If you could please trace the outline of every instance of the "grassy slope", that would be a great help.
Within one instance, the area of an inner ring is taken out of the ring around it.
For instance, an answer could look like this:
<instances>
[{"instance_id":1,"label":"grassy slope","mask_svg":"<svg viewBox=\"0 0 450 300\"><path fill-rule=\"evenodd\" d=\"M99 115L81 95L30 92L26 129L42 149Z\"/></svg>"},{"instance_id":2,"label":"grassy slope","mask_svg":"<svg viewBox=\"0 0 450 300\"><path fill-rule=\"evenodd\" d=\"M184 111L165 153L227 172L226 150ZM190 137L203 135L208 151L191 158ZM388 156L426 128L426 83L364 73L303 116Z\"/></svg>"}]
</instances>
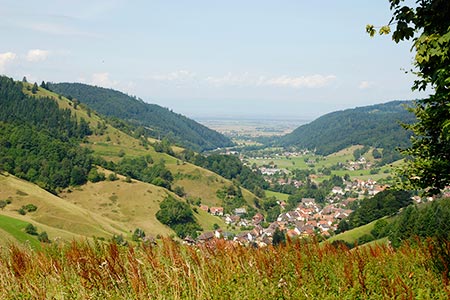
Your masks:
<instances>
[{"instance_id":1,"label":"grassy slope","mask_svg":"<svg viewBox=\"0 0 450 300\"><path fill-rule=\"evenodd\" d=\"M342 240L349 243L354 243L357 239L365 234L370 234L371 230L373 230L374 226L374 225L376 221L373 221L373 222L347 231L332 237L327 241L332 242L336 240Z\"/></svg>"},{"instance_id":2,"label":"grassy slope","mask_svg":"<svg viewBox=\"0 0 450 300\"><path fill-rule=\"evenodd\" d=\"M14 218L3 215L0 215L0 234L2 237L0 240L0 245L5 246L12 242L16 240L22 243L29 243L30 246L35 249L40 249L40 244L35 236L27 235L24 230L28 223Z\"/></svg>"},{"instance_id":3,"label":"grassy slope","mask_svg":"<svg viewBox=\"0 0 450 300\"><path fill-rule=\"evenodd\" d=\"M287 198L291 195L282 193L270 191L265 191L267 197L274 197L279 200L285 201L289 199Z\"/></svg>"},{"instance_id":4,"label":"grassy slope","mask_svg":"<svg viewBox=\"0 0 450 300\"><path fill-rule=\"evenodd\" d=\"M170 229L157 221L155 215L159 208L159 204L166 195L170 192L165 189L149 184L133 180L131 185L120 180L112 182L89 183L79 188L72 188L71 192L65 191L61 193L60 197L70 204L81 209L96 213L100 217L113 223L114 233L129 233L139 226L148 234L155 235L159 234L166 235L174 233ZM202 203L211 206L220 206L220 200L216 194L217 190L224 186L231 184L231 182L212 172L188 163L180 164L176 158L163 153L156 152L151 146L146 148L140 144L138 140L107 124L104 134L89 136L84 146L93 150L94 154L99 155L108 160L116 162L120 160L119 152L124 152L126 157L134 157L150 155L155 162L163 160L168 168L175 176L174 186L183 186L188 196L202 199ZM94 111L89 115L81 105L76 109L71 105L71 101L52 92L40 88L34 97L50 97L57 101L61 108L70 109L79 118L83 118L89 122L93 130L102 119ZM227 225L219 218L199 211L196 216L201 226L206 230L211 230L215 222L222 228ZM246 200L252 205L255 196L243 188L243 194ZM54 219L55 224L62 221L55 218L41 216L42 221L47 223ZM174 147L174 152L181 152L182 148ZM105 236L94 231L89 236L94 235ZM149 139L150 143L156 140ZM25 88L25 92L31 95Z\"/></svg>"},{"instance_id":5,"label":"grassy slope","mask_svg":"<svg viewBox=\"0 0 450 300\"><path fill-rule=\"evenodd\" d=\"M96 212L87 210L81 207L65 201L58 197L43 190L36 185L22 180L10 175L0 175L0 199L11 199L11 204L7 205L0 214L14 218L37 226L39 232L46 231L52 238L59 237L66 239L70 239L83 236L87 237L96 236L100 236L107 237L114 233L124 232L125 228L114 222L101 216ZM23 216L16 211L26 204L33 204L37 206L37 211L29 213Z\"/></svg>"},{"instance_id":6,"label":"grassy slope","mask_svg":"<svg viewBox=\"0 0 450 300\"><path fill-rule=\"evenodd\" d=\"M366 234L370 234L373 229L375 224L378 220L375 220L370 223L347 231L334 236L327 240L328 242L332 242L338 240L342 240L349 243L354 243L359 238ZM383 239L376 240L366 244L381 243L385 243L387 240L387 238L381 238ZM388 217L387 221L390 222L390 220Z\"/></svg>"}]
</instances>

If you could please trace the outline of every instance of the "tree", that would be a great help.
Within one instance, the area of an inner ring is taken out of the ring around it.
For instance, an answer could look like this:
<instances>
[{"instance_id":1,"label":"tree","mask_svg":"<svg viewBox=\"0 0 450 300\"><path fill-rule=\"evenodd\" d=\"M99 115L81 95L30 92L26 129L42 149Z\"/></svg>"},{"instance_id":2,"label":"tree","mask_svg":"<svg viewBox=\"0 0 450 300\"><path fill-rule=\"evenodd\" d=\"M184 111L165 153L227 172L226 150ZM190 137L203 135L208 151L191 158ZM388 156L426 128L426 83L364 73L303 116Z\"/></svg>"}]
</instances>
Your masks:
<instances>
[{"instance_id":1,"label":"tree","mask_svg":"<svg viewBox=\"0 0 450 300\"><path fill-rule=\"evenodd\" d=\"M32 93L35 94L36 94L36 93L38 90L38 86L36 82L33 84L33 86L31 90Z\"/></svg>"},{"instance_id":2,"label":"tree","mask_svg":"<svg viewBox=\"0 0 450 300\"><path fill-rule=\"evenodd\" d=\"M146 235L143 229L140 228L136 228L132 236L132 240L137 242L144 239Z\"/></svg>"},{"instance_id":3,"label":"tree","mask_svg":"<svg viewBox=\"0 0 450 300\"><path fill-rule=\"evenodd\" d=\"M49 243L51 242L49 238L47 233L45 231L41 233L38 236L38 240L43 243Z\"/></svg>"},{"instance_id":4,"label":"tree","mask_svg":"<svg viewBox=\"0 0 450 300\"><path fill-rule=\"evenodd\" d=\"M450 183L450 125L450 20L450 1L444 0L430 0L416 1L416 7L403 5L403 0L389 0L393 16L389 24L380 28L379 34L390 34L390 26L396 25L391 38L397 43L404 40L412 40L413 48L416 52L414 61L415 73L419 77L413 84L413 90L423 90L430 88L431 94L428 98L417 101L411 111L417 116L417 123L403 126L407 129L411 129L414 134L411 147L402 150L402 153L410 157L399 171L402 179L401 186L405 188L424 189L427 194L435 194ZM366 30L372 36L376 33L374 25L367 25Z\"/></svg>"},{"instance_id":5,"label":"tree","mask_svg":"<svg viewBox=\"0 0 450 300\"><path fill-rule=\"evenodd\" d=\"M280 228L276 228L273 235L272 244L273 246L277 246L281 244L281 245L285 245L286 241L286 237L284 232L280 230L278 229Z\"/></svg>"},{"instance_id":6,"label":"tree","mask_svg":"<svg viewBox=\"0 0 450 300\"><path fill-rule=\"evenodd\" d=\"M38 235L37 228L33 225L30 223L25 227L25 231L27 234L34 235Z\"/></svg>"}]
</instances>

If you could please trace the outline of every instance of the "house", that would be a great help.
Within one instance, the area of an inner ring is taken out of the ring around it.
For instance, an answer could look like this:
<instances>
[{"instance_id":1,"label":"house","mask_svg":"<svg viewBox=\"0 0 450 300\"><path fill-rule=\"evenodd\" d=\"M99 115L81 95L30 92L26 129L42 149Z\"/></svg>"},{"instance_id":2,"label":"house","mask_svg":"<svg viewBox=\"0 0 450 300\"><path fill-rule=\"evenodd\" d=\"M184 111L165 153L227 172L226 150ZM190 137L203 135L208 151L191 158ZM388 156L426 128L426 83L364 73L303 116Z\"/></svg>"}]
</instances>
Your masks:
<instances>
[{"instance_id":1,"label":"house","mask_svg":"<svg viewBox=\"0 0 450 300\"><path fill-rule=\"evenodd\" d=\"M240 217L236 215L227 215L224 220L226 224L235 224L239 223L240 219Z\"/></svg>"},{"instance_id":2,"label":"house","mask_svg":"<svg viewBox=\"0 0 450 300\"><path fill-rule=\"evenodd\" d=\"M214 235L216 238L220 238L224 235L221 234L223 233L222 229L218 228L220 229L218 229L214 231Z\"/></svg>"},{"instance_id":3,"label":"house","mask_svg":"<svg viewBox=\"0 0 450 300\"><path fill-rule=\"evenodd\" d=\"M201 204L200 207L200 209L206 212L210 211L209 210L209 207L206 205Z\"/></svg>"},{"instance_id":4,"label":"house","mask_svg":"<svg viewBox=\"0 0 450 300\"><path fill-rule=\"evenodd\" d=\"M241 216L246 214L247 212L246 208L236 208L234 211L235 215Z\"/></svg>"},{"instance_id":5,"label":"house","mask_svg":"<svg viewBox=\"0 0 450 300\"><path fill-rule=\"evenodd\" d=\"M210 214L217 216L223 216L224 212L224 208L222 207L211 207L210 210Z\"/></svg>"},{"instance_id":6,"label":"house","mask_svg":"<svg viewBox=\"0 0 450 300\"><path fill-rule=\"evenodd\" d=\"M315 228L315 226L316 228L318 224L317 221L313 220L308 220L306 224L311 226Z\"/></svg>"},{"instance_id":7,"label":"house","mask_svg":"<svg viewBox=\"0 0 450 300\"><path fill-rule=\"evenodd\" d=\"M253 240L253 236L248 232L242 232L244 233L239 233L234 239L234 241L236 241L242 244L247 244L247 243L252 241Z\"/></svg>"},{"instance_id":8,"label":"house","mask_svg":"<svg viewBox=\"0 0 450 300\"><path fill-rule=\"evenodd\" d=\"M256 225L251 232L252 235L256 237L258 237L262 235L264 231L263 227L260 225Z\"/></svg>"},{"instance_id":9,"label":"house","mask_svg":"<svg viewBox=\"0 0 450 300\"><path fill-rule=\"evenodd\" d=\"M187 236L183 239L183 243L189 245L195 245L195 243L196 243L194 239L189 236Z\"/></svg>"},{"instance_id":10,"label":"house","mask_svg":"<svg viewBox=\"0 0 450 300\"><path fill-rule=\"evenodd\" d=\"M302 229L302 231L301 235L303 236L307 236L306 237L315 235L314 228L314 227L310 225L305 225Z\"/></svg>"},{"instance_id":11,"label":"house","mask_svg":"<svg viewBox=\"0 0 450 300\"><path fill-rule=\"evenodd\" d=\"M334 194L343 195L345 194L345 192L342 188L338 186L334 186L332 189L332 193Z\"/></svg>"},{"instance_id":12,"label":"house","mask_svg":"<svg viewBox=\"0 0 450 300\"><path fill-rule=\"evenodd\" d=\"M263 220L264 222L264 217L261 213L257 213L253 216L252 221L254 225L256 225L260 224Z\"/></svg>"},{"instance_id":13,"label":"house","mask_svg":"<svg viewBox=\"0 0 450 300\"><path fill-rule=\"evenodd\" d=\"M206 232L202 233L199 237L198 235L197 239L200 243L201 242L205 242L210 240L214 238L215 236L214 232Z\"/></svg>"},{"instance_id":14,"label":"house","mask_svg":"<svg viewBox=\"0 0 450 300\"><path fill-rule=\"evenodd\" d=\"M288 231L287 229L286 235L291 238L298 236L300 234L294 229L289 229Z\"/></svg>"},{"instance_id":15,"label":"house","mask_svg":"<svg viewBox=\"0 0 450 300\"><path fill-rule=\"evenodd\" d=\"M301 204L306 207L308 207L315 206L316 204L315 199L313 198L302 198L301 200Z\"/></svg>"}]
</instances>

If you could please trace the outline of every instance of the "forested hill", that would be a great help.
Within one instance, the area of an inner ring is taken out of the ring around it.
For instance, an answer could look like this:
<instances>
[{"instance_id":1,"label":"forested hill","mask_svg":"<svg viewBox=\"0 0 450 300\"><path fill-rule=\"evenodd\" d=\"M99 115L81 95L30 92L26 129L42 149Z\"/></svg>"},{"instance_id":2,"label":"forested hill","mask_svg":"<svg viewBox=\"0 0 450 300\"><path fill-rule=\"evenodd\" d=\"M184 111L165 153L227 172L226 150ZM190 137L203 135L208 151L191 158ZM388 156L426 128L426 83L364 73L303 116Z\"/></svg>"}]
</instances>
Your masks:
<instances>
[{"instance_id":1,"label":"forested hill","mask_svg":"<svg viewBox=\"0 0 450 300\"><path fill-rule=\"evenodd\" d=\"M393 101L387 103L333 112L325 115L308 124L301 126L292 132L280 138L279 144L283 146L296 146L301 148L316 149L317 154L327 155L343 149L352 145L361 145L377 147L391 150L397 147L404 147L409 145L411 133L402 128L400 123L410 123L414 122L415 118L414 114L405 109L405 105L411 105L412 101Z\"/></svg>"},{"instance_id":2,"label":"forested hill","mask_svg":"<svg viewBox=\"0 0 450 300\"><path fill-rule=\"evenodd\" d=\"M197 151L210 150L233 145L231 140L223 135L200 124L182 115L173 112L168 109L155 104L149 104L118 91L79 83L49 83L48 87L55 92L65 96L74 98L85 104L99 113L109 117L114 117L126 120L136 125L143 126L151 129L151 136L156 138L163 137L167 137L173 142L177 143L184 147Z\"/></svg>"}]
</instances>

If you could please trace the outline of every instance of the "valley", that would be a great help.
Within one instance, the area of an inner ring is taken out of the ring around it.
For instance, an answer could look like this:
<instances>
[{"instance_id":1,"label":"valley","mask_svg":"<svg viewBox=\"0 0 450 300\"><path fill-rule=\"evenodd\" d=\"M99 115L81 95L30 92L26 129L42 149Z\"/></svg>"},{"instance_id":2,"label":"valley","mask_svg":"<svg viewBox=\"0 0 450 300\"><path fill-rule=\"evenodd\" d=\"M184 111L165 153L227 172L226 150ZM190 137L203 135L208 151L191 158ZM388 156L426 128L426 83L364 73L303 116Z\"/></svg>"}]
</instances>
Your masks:
<instances>
[{"instance_id":1,"label":"valley","mask_svg":"<svg viewBox=\"0 0 450 300\"><path fill-rule=\"evenodd\" d=\"M307 132L319 122L334 122L334 114L302 125L303 120L204 120L229 137L233 144L197 153L169 135L155 137L150 127L137 126L131 121L103 116L78 100L60 95L42 86L1 78L2 89L5 94L0 124L1 135L0 186L0 231L3 235L0 246L9 248L15 259L21 255L35 259L28 251L48 251L54 247L66 255L88 251L92 242L105 261L112 259L107 255L125 255L124 249L136 249L137 256L149 251L163 260L166 254L151 251L176 251L169 255L183 255L176 260L196 259L183 252L202 251L237 251L251 259L256 259L249 254L251 249L269 249L268 263L275 258L273 251L286 251L286 256L299 247L308 247L317 254L342 256L347 251L369 251L392 255L391 244L400 248L403 239L412 237L414 233L441 234L446 231L440 220L449 218L448 199L450 189L444 188L440 197L424 197L410 191L396 191L396 170L405 160L384 143L389 139L379 138L378 128L368 134L361 144L350 144L345 139L354 140L362 134L349 121L343 143L324 145L319 148L301 148L299 143L286 144L286 140L303 129ZM359 111L379 111L371 107L344 112L348 118L358 120ZM402 140L398 127L383 127L383 137L388 132ZM397 110L396 102L382 105L384 111ZM435 221L420 222L431 213L438 217ZM406 221L413 225L405 234L403 225ZM127 263L133 263L134 256L127 255ZM320 134L326 137L329 131L323 128ZM128 272L123 268L121 276L128 277ZM404 256L405 264L412 257ZM197 267L206 268L197 260ZM202 259L211 256L203 252ZM316 259L314 254L305 259ZM287 268L288 259L282 263ZM17 267L20 272L30 272ZM375 123L380 121L372 115ZM203 290L202 296L210 294Z\"/></svg>"}]
</instances>

